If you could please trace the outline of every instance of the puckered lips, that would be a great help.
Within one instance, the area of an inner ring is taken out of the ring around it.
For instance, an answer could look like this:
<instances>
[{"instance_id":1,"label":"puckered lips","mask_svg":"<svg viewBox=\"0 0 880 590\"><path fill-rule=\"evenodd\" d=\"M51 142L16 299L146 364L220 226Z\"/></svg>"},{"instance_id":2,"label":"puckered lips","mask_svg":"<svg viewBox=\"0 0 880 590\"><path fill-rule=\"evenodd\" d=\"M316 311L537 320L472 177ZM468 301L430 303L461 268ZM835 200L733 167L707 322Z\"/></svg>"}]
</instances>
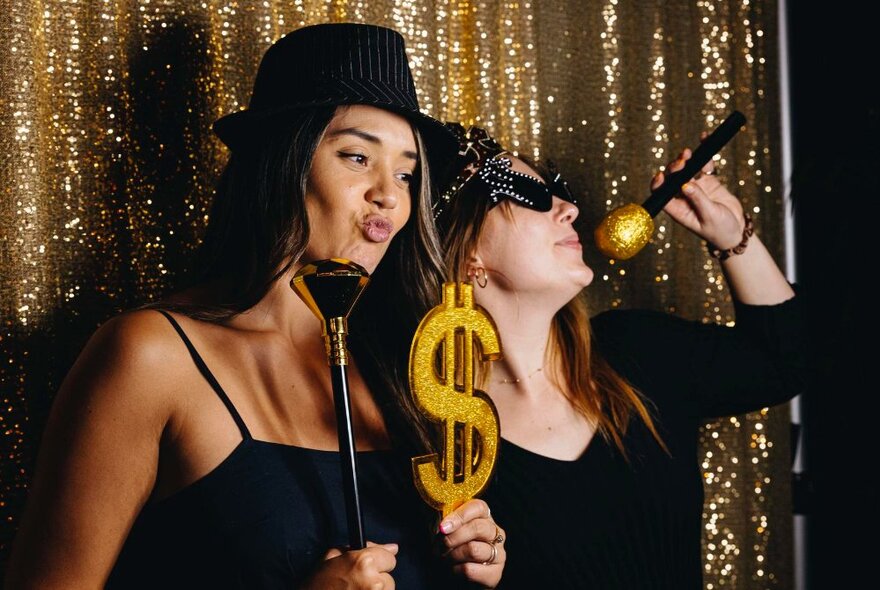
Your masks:
<instances>
[{"instance_id":1,"label":"puckered lips","mask_svg":"<svg viewBox=\"0 0 880 590\"><path fill-rule=\"evenodd\" d=\"M379 214L370 214L363 219L362 226L362 232L367 240L377 243L382 243L389 240L394 231L394 224L387 218Z\"/></svg>"}]
</instances>

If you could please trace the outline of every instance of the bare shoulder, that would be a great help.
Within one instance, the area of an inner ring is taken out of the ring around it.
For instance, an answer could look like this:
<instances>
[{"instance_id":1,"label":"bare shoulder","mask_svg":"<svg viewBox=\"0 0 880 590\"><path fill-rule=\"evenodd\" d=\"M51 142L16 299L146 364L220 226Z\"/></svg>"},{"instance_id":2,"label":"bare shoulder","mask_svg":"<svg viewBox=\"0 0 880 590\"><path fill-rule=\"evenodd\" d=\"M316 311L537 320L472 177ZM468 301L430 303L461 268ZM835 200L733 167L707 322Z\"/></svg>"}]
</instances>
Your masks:
<instances>
[{"instance_id":1,"label":"bare shoulder","mask_svg":"<svg viewBox=\"0 0 880 590\"><path fill-rule=\"evenodd\" d=\"M171 323L158 311L150 309L141 309L123 313L103 323L90 340L86 350L93 348L116 355L115 360L136 363L152 363L164 361L169 354L175 354L182 344Z\"/></svg>"},{"instance_id":2,"label":"bare shoulder","mask_svg":"<svg viewBox=\"0 0 880 590\"><path fill-rule=\"evenodd\" d=\"M102 587L136 517L149 498L156 483L163 437L189 384L179 379L186 369L184 362L190 355L168 320L154 310L137 310L111 319L95 332L74 364L56 397L43 436L36 471L10 562L10 584L14 587Z\"/></svg>"},{"instance_id":3,"label":"bare shoulder","mask_svg":"<svg viewBox=\"0 0 880 590\"><path fill-rule=\"evenodd\" d=\"M109 395L118 401L136 404L141 411L150 409L162 413L172 411L168 405L174 398L176 384L192 363L184 344L168 320L158 311L142 309L121 314L105 322L91 337L64 382L58 397L89 397Z\"/></svg>"}]
</instances>

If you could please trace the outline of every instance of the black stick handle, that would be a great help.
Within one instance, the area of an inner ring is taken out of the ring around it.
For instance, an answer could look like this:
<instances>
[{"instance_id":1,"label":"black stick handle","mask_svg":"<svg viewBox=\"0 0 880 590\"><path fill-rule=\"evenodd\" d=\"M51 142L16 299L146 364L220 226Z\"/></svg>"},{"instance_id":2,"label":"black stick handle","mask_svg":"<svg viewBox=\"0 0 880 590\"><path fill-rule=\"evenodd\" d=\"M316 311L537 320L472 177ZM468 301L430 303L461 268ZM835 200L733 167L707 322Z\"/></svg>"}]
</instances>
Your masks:
<instances>
[{"instance_id":1,"label":"black stick handle","mask_svg":"<svg viewBox=\"0 0 880 590\"><path fill-rule=\"evenodd\" d=\"M747 122L745 117L740 111L734 111L695 149L690 159L686 161L683 169L667 175L663 184L655 190L651 194L643 204L643 208L648 212L651 217L655 217L672 198L680 191L681 187L697 174L709 161L743 126Z\"/></svg>"},{"instance_id":2,"label":"black stick handle","mask_svg":"<svg viewBox=\"0 0 880 590\"><path fill-rule=\"evenodd\" d=\"M365 549L364 531L358 487L356 451L353 432L351 408L346 365L331 365L330 367L338 435L339 447L349 538L349 549Z\"/></svg>"}]
</instances>

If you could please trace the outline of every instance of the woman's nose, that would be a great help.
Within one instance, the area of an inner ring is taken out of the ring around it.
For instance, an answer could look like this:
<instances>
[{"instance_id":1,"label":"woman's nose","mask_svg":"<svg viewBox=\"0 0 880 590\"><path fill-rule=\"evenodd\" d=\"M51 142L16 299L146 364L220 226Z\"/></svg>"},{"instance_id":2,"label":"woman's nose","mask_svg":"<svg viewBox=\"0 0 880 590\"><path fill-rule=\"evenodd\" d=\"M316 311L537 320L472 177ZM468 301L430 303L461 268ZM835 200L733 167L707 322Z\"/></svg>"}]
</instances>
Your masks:
<instances>
[{"instance_id":1,"label":"woman's nose","mask_svg":"<svg viewBox=\"0 0 880 590\"><path fill-rule=\"evenodd\" d=\"M573 223L579 214L579 210L576 205L558 198L554 196L554 200L558 200L557 207L557 218L562 223Z\"/></svg>"},{"instance_id":2,"label":"woman's nose","mask_svg":"<svg viewBox=\"0 0 880 590\"><path fill-rule=\"evenodd\" d=\"M396 207L399 201L399 197L397 194L397 189L393 175L389 173L377 173L372 186L368 192L367 196L367 200L376 205L381 209L392 209Z\"/></svg>"}]
</instances>

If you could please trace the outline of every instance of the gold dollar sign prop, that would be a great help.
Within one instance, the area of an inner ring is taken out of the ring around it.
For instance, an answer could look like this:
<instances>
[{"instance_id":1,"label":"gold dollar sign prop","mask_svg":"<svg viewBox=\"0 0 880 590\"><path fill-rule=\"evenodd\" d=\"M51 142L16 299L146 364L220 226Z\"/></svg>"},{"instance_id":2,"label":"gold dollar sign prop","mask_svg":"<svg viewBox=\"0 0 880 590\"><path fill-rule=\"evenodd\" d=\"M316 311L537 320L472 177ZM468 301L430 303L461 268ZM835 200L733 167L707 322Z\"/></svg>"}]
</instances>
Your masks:
<instances>
[{"instance_id":1,"label":"gold dollar sign prop","mask_svg":"<svg viewBox=\"0 0 880 590\"><path fill-rule=\"evenodd\" d=\"M442 302L424 317L417 330L412 344L409 363L411 391L417 405L432 420L444 423L445 431L442 462L437 453L412 458L415 485L425 502L441 512L444 517L484 489L494 469L498 446L499 424L497 411L492 401L484 392L473 389L473 373L474 337L480 341L483 360L498 360L501 356L500 339L493 321L473 300L473 286L464 284L447 283L443 285ZM442 347L442 362L438 363L438 350Z\"/></svg>"}]
</instances>

